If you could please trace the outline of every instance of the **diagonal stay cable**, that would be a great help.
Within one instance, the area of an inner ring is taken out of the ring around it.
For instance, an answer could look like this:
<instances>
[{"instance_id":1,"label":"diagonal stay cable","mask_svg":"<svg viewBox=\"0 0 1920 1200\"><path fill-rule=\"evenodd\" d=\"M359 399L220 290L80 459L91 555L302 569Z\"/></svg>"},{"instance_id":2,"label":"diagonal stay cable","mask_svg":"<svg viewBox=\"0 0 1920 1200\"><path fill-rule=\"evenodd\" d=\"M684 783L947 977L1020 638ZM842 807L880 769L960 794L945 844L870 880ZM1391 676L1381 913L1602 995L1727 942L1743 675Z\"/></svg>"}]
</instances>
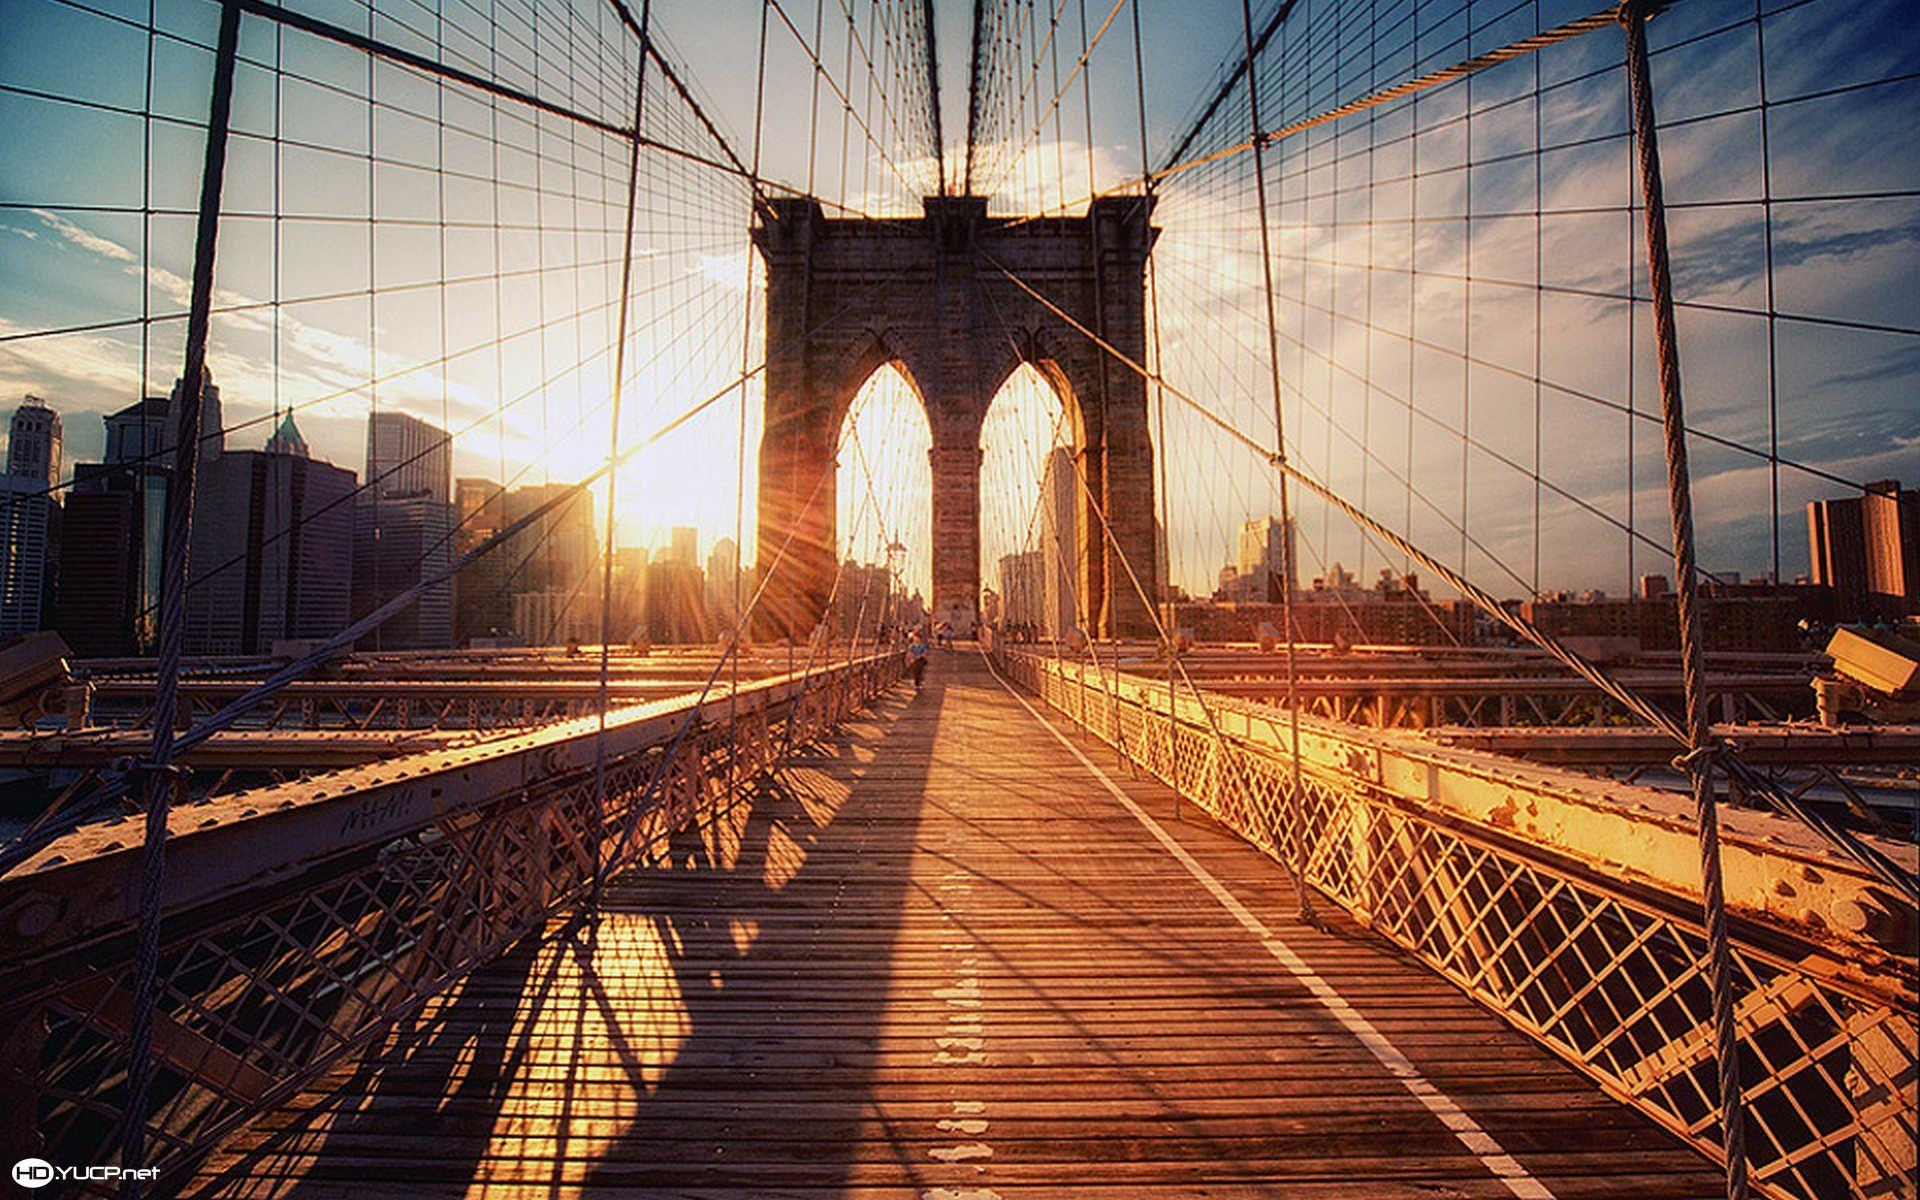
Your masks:
<instances>
[{"instance_id":1,"label":"diagonal stay cable","mask_svg":"<svg viewBox=\"0 0 1920 1200\"><path fill-rule=\"evenodd\" d=\"M1197 414L1363 528L1434 573L1493 618L1545 652L1683 748L1689 743L1685 729L1669 714L1546 631L1499 602L1494 596L1352 503L1284 455L1268 447L1183 390L1121 352L997 261L988 260L1003 276L1124 365L1164 389ZM1920 905L1920 879L1858 836L1815 811L1729 751L1722 760L1727 772L1783 813L1798 820L1915 905Z\"/></svg>"},{"instance_id":2,"label":"diagonal stay cable","mask_svg":"<svg viewBox=\"0 0 1920 1200\"><path fill-rule=\"evenodd\" d=\"M542 504L432 572L306 654L284 666L173 740L176 757L199 745L251 710L417 601L424 592L447 581L476 560L506 544L540 520L574 502L592 486L631 459L683 427L765 370L768 361L764 358L642 439L575 483L566 485ZM131 785L127 776L104 782L96 792L72 807L66 820L46 828L33 838L18 837L0 848L0 878L110 802L124 796ZM814 332L846 316L888 285L880 282L775 351L776 355L803 344Z\"/></svg>"},{"instance_id":3,"label":"diagonal stay cable","mask_svg":"<svg viewBox=\"0 0 1920 1200\"><path fill-rule=\"evenodd\" d=\"M1616 7L1611 6L1589 15L1367 95L1276 128L1261 135L1259 141L1267 145L1323 124L1475 74L1495 65L1615 24ZM1225 80L1220 93L1162 167L1092 193L1086 199L1118 194L1159 182L1254 150L1256 138L1249 137L1230 146L1191 157L1183 157L1206 121L1210 120L1241 79L1238 72ZM1256 40L1256 53L1293 5L1284 2L1261 38ZM1063 203L1058 212L1082 206L1080 201L1070 205ZM1041 211L1022 219L1038 219L1050 214Z\"/></svg>"}]
</instances>

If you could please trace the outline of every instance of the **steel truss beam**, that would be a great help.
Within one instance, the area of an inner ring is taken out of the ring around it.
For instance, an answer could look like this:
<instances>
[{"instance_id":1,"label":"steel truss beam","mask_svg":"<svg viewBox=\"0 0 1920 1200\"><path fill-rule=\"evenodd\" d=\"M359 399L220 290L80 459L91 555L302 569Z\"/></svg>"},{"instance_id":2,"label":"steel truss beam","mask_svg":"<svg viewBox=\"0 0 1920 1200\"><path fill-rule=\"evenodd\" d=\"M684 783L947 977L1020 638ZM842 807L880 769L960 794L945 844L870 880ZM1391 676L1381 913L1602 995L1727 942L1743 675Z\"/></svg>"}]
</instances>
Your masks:
<instances>
[{"instance_id":1,"label":"steel truss beam","mask_svg":"<svg viewBox=\"0 0 1920 1200\"><path fill-rule=\"evenodd\" d=\"M1003 656L1006 671L1050 704L1281 862L1303 861L1308 884L1602 1085L1711 1156L1720 1156L1711 994L1702 966L1699 885L1691 799L1391 732L1302 719L1302 795L1289 798L1286 716L1273 707L1223 696L1171 695L1164 679L1092 668L1017 652ZM1726 895L1733 939L1737 1026L1749 1075L1745 1096L1753 1177L1765 1194L1802 1199L1910 1194L1916 1163L1916 914L1903 898L1794 820L1733 809L1723 815ZM1878 848L1911 872L1920 849L1881 841Z\"/></svg>"},{"instance_id":2,"label":"steel truss beam","mask_svg":"<svg viewBox=\"0 0 1920 1200\"><path fill-rule=\"evenodd\" d=\"M579 909L600 866L614 870L654 860L677 829L725 819L746 786L886 689L900 676L900 655L876 655L749 684L735 696L686 697L631 706L609 714L604 731L605 826L596 825L597 716L525 733L418 753L181 807L170 812L159 1003L154 1023L155 1102L146 1122L147 1162L172 1174L481 964ZM0 1149L72 1162L93 1162L119 1118L131 996L126 987L140 897L137 838L118 820L75 829L0 881L0 936L10 948L0 972L0 1082L11 1100L0 1120Z\"/></svg>"}]
</instances>

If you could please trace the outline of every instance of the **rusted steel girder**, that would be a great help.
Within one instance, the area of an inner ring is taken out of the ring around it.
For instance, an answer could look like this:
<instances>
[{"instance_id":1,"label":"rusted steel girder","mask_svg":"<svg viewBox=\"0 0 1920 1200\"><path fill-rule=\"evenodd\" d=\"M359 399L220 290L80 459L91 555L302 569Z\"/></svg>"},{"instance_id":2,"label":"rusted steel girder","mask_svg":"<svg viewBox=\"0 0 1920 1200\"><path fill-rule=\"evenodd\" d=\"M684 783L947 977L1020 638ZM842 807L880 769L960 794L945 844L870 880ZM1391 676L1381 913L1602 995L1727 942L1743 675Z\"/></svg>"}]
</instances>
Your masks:
<instances>
[{"instance_id":1,"label":"rusted steel girder","mask_svg":"<svg viewBox=\"0 0 1920 1200\"><path fill-rule=\"evenodd\" d=\"M297 873L303 864L400 837L505 796L537 789L544 781L592 770L598 719L591 717L551 724L535 731L405 755L223 798L176 813L169 831L168 911L206 903ZM115 930L133 914L138 888L129 867L139 841L125 824L115 821L82 826L41 851L0 882L0 933L9 944L0 979L40 957ZM685 697L628 706L609 715L606 730L608 759L624 757L665 744L691 719L702 728L738 715L730 696L717 689L703 700ZM755 713L787 709L846 667L742 685L738 706Z\"/></svg>"},{"instance_id":2,"label":"rusted steel girder","mask_svg":"<svg viewBox=\"0 0 1920 1200\"><path fill-rule=\"evenodd\" d=\"M1920 765L1920 726L1866 726L1835 728L1799 723L1715 725L1715 736L1737 743L1742 760L1754 765ZM1423 737L1438 744L1558 764L1608 766L1667 765L1673 757L1672 741L1657 731L1644 728L1489 728L1441 727L1424 731Z\"/></svg>"},{"instance_id":3,"label":"rusted steel girder","mask_svg":"<svg viewBox=\"0 0 1920 1200\"><path fill-rule=\"evenodd\" d=\"M189 767L214 769L333 770L377 760L445 749L478 741L487 735L470 731L388 730L273 730L223 731L192 748L181 757ZM94 728L75 732L32 733L0 730L0 766L39 770L112 766L142 752L149 735L137 729Z\"/></svg>"},{"instance_id":4,"label":"rusted steel girder","mask_svg":"<svg viewBox=\"0 0 1920 1200\"><path fill-rule=\"evenodd\" d=\"M612 711L605 728L604 807L600 802L598 716L406 755L171 810L158 1007L151 1024L158 1097L145 1125L155 1165L174 1172L474 969L586 905L596 873L655 859L682 827L727 821L746 786L898 680L900 655L873 655L744 685L736 695L685 696ZM134 1009L128 979L140 892L130 867L140 848L133 823L118 819L73 830L0 880L0 1106L0 1150L80 1162L99 1151L99 1122L120 1118L119 1071Z\"/></svg>"}]
</instances>

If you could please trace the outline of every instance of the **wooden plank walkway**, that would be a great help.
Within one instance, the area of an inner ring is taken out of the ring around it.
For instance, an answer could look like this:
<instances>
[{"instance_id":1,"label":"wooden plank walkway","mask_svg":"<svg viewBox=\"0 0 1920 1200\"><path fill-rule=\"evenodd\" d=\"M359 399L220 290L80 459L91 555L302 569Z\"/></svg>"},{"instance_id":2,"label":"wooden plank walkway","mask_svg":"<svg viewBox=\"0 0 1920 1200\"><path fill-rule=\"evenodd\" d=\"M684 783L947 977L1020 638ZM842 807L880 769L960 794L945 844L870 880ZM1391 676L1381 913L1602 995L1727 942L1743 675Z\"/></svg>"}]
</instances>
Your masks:
<instances>
[{"instance_id":1,"label":"wooden plank walkway","mask_svg":"<svg viewBox=\"0 0 1920 1200\"><path fill-rule=\"evenodd\" d=\"M982 1200L1023 1197L1705 1197L1721 1194L1717 1170L1428 973L1339 920L1324 934L1298 924L1282 873L1268 860L1187 809L1182 823L1164 787L1130 777L1109 752L1075 736L1071 751L968 653L938 654L924 695L896 694L726 820L680 839L671 865L619 879L599 927L496 963L350 1070L345 1068L235 1140L186 1190L193 1196L628 1196Z\"/></svg>"}]
</instances>

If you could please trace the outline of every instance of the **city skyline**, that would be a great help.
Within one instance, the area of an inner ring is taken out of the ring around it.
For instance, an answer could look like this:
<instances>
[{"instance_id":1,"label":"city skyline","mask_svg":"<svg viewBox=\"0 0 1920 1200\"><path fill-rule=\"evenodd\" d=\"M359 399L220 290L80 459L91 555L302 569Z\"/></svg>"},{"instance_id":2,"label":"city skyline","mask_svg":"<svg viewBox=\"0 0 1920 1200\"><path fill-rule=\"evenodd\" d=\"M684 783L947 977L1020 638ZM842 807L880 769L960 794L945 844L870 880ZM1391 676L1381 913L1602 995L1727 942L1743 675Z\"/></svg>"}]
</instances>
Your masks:
<instances>
[{"instance_id":1,"label":"city skyline","mask_svg":"<svg viewBox=\"0 0 1920 1200\"><path fill-rule=\"evenodd\" d=\"M1364 492L1415 540L1501 594L1592 587L1624 592L1669 543L1653 450L1651 355L1639 352L1650 317L1634 256L1623 94L1585 40L1543 50L1532 99L1476 82L1371 118L1356 167L1382 204L1344 217L1313 137L1281 147L1278 222L1285 408L1298 462L1337 489ZM462 164L403 114L444 93L401 71L376 72L371 106L345 83L321 96L298 75L334 79L332 54L296 39L301 61L244 72L212 354L236 427L292 409L319 455L343 463L369 410L404 412L455 430L455 471L517 482L568 482L597 468L607 449L609 305L555 315L565 296L608 296L615 281L583 243L543 266L553 247L528 228L470 229L509 209L559 204L599 247L617 235L616 160L568 167L568 185L504 181L475 195L445 183L409 199L412 184ZM1920 441L1911 419L1920 368L1903 282L1920 240L1905 160L1860 149L1895 141L1908 85L1894 71L1915 35L1889 3L1862 6L1785 57L1773 47L1820 27L1817 3L1770 15L1767 46L1728 9L1703 2L1652 24L1655 74L1690 81L1664 108L1682 353L1696 429L1695 494L1705 569L1792 578L1810 569L1797 513L1840 480L1920 479ZM9 153L0 251L0 393L49 395L69 413L74 460L99 457L90 420L161 389L177 374L189 266L193 175L159 160L140 206L115 173L129 130L108 108L152 104L152 137L190 162L207 13L164 11L155 33L81 8L8 0L17 45L47 44L45 60L0 63L23 138ZM677 523L738 538L754 560L759 379L730 387L761 328L743 193L725 199L726 246L645 227L621 439L631 445L689 405L719 399L621 470L620 542L657 545ZM1163 365L1173 383L1255 432L1272 421L1251 314L1233 328L1234 354L1194 357L1221 312L1255 313L1259 274L1251 226L1212 200L1205 171L1169 181L1160 204ZM1141 156L1128 91L1112 72L1075 93L1092 126L1129 133L1092 141L1062 118L982 154L1005 210L1060 208L1138 175ZM1168 402L1168 539L1182 587L1204 588L1239 522L1274 509L1267 473L1179 403ZM755 106L751 90L728 85L705 96L722 131L759 130L769 177L845 185L850 209L910 213L934 181L928 161L881 162L876 146L802 156L804 105ZM1145 96L1152 162L1184 117L1171 99L1221 71L1231 5L1211 3L1143 13L1146 46L1166 84ZM667 8L659 32L692 77L724 81L726 56L758 35L751 13ZM1381 551L1309 501L1301 504L1302 561L1374 563ZM1551 178L1512 169L1505 142L1535 123L1550 145ZM767 77L795 95L810 85L811 62L775 40ZM118 48L150 40L156 64L116 74ZM551 278L536 289L501 288L483 275L525 268ZM1202 278L1220 286L1221 302L1203 311L1181 299ZM61 57L79 31L98 35L85 62ZM1768 138L1750 113L1764 72ZM950 105L965 83L951 66L940 81ZM912 469L916 451L869 446ZM1831 78L1848 90L1841 108L1819 86ZM65 130L68 153L46 154L53 129ZM676 129L677 143L706 154L713 146ZM708 346L668 366L674 346ZM1285 94L1282 117L1313 99ZM56 113L40 95L74 97Z\"/></svg>"},{"instance_id":2,"label":"city skyline","mask_svg":"<svg viewBox=\"0 0 1920 1200\"><path fill-rule=\"evenodd\" d=\"M424 588L418 599L363 639L371 649L433 649L500 643L535 645L599 640L602 541L592 495L565 484L530 484L510 489L483 477L453 477L443 429L393 412L370 416L363 441L371 472L364 477L315 454L293 414L287 413L255 448L220 425L221 387L208 377L188 565L184 645L195 655L261 655L334 637L352 621L409 589ZM27 396L12 414L0 487L0 637L57 630L82 658L149 652L156 629L160 522L173 466L166 442L180 388L106 416L105 462L64 461L62 415L39 396ZM678 526L658 550L616 545L610 630L619 641L707 642L732 624L738 548L726 535L704 543L696 526ZM438 585L428 577L542 505L572 498ZM649 576L680 590L664 609L650 597ZM681 567L700 585L682 588L669 577Z\"/></svg>"}]
</instances>

